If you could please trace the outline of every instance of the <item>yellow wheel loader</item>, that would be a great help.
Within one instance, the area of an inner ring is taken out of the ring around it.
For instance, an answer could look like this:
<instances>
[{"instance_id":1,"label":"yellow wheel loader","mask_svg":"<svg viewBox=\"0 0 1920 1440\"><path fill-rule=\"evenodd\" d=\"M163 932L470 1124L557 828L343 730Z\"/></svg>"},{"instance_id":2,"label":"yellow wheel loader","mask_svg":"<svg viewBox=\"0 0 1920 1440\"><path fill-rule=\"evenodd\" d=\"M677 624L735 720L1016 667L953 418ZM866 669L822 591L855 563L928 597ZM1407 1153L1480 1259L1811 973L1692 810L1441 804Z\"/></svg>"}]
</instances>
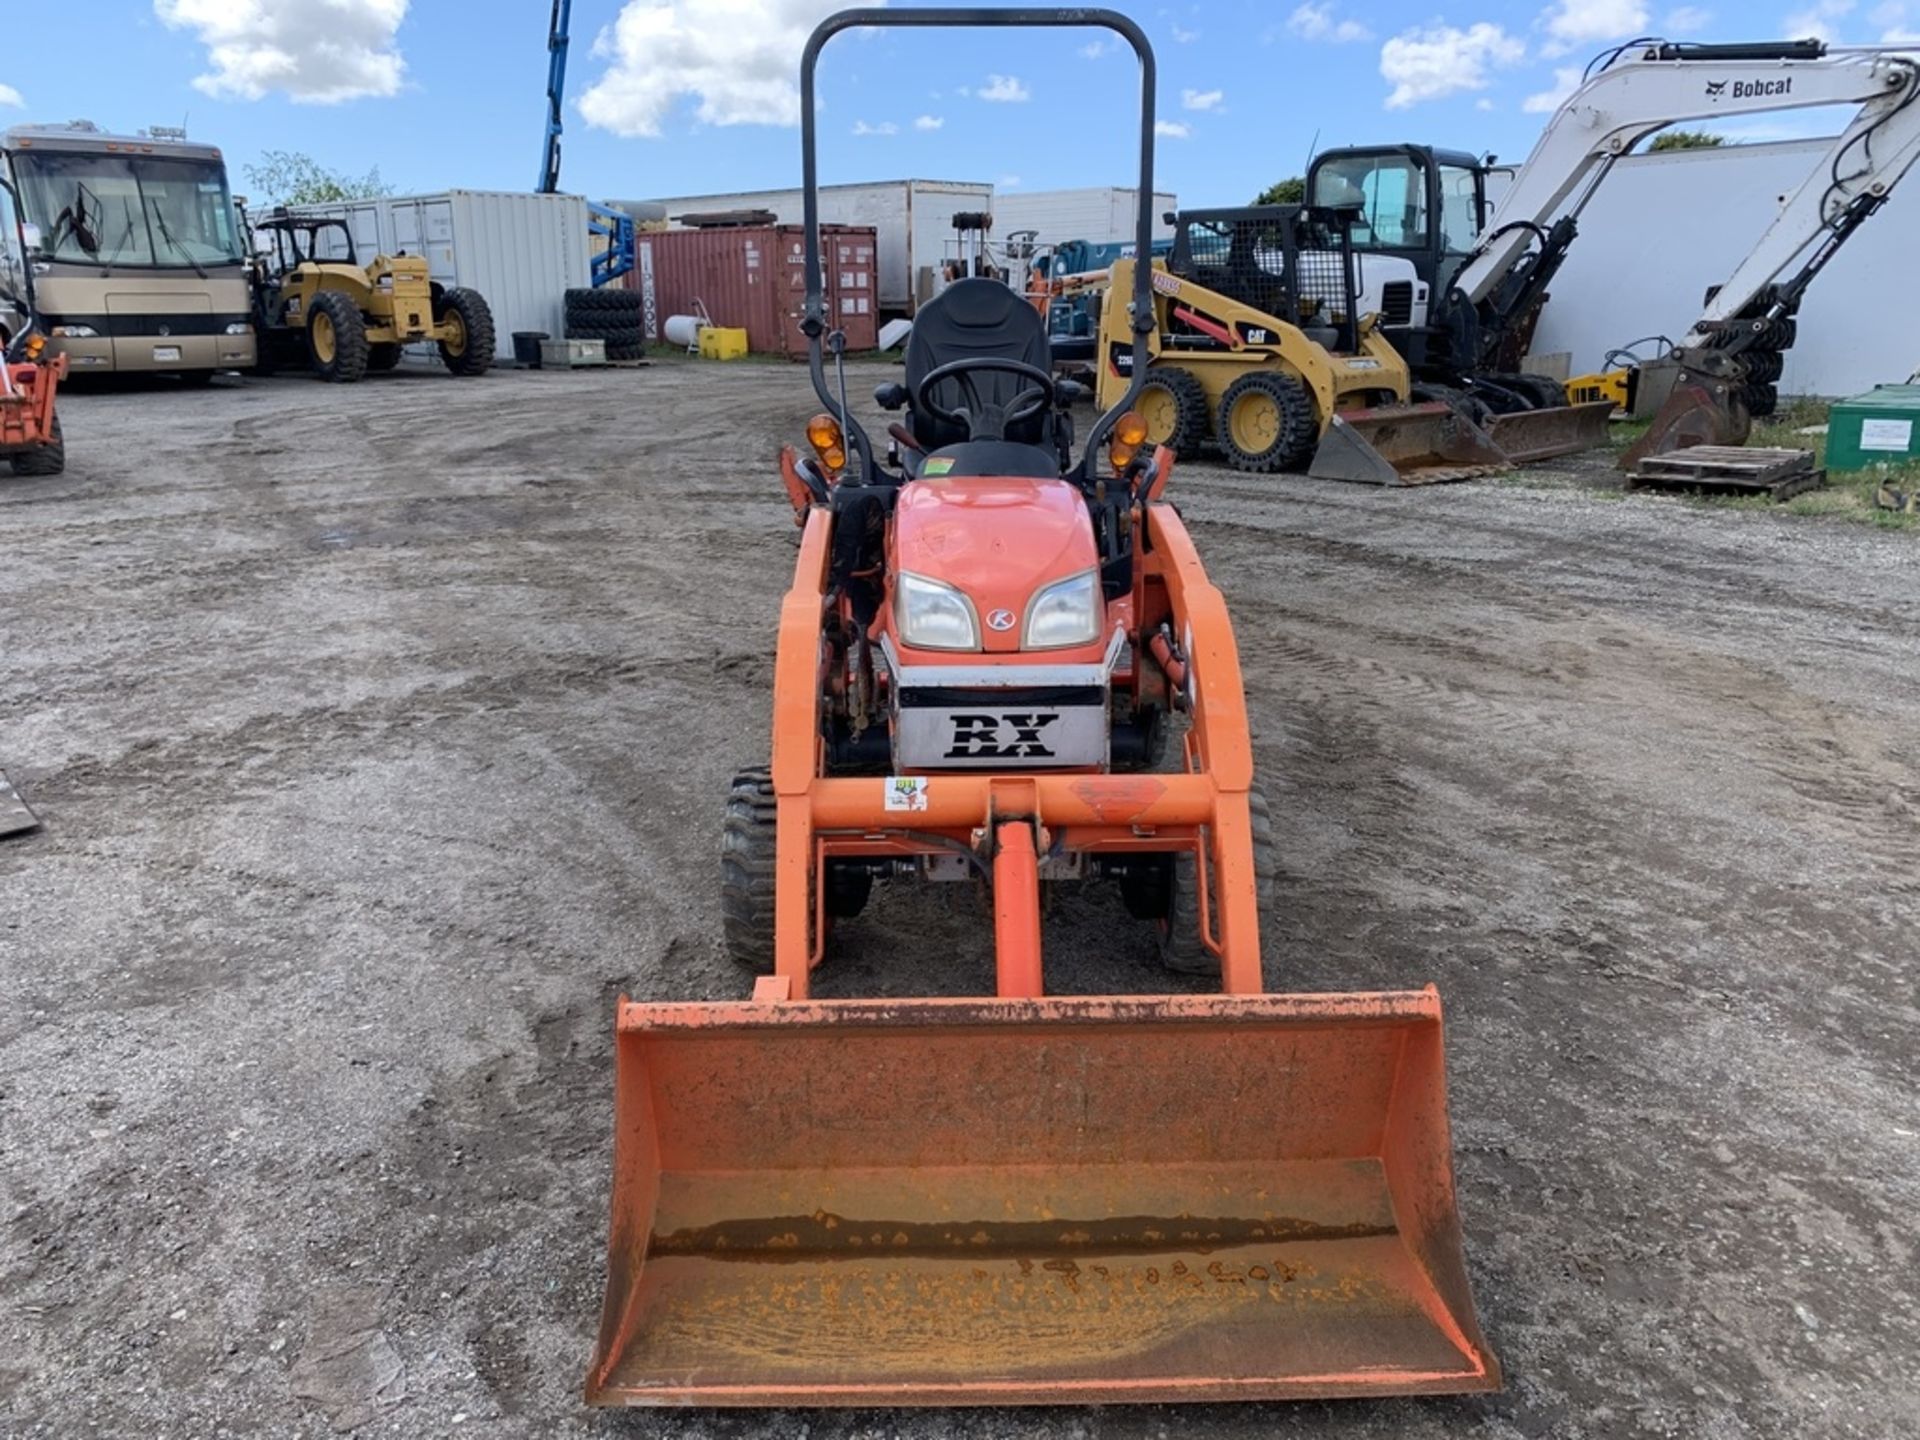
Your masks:
<instances>
[{"instance_id":1,"label":"yellow wheel loader","mask_svg":"<svg viewBox=\"0 0 1920 1440\"><path fill-rule=\"evenodd\" d=\"M379 254L367 265L358 263L351 229L341 220L297 215L282 208L255 224L254 309L262 370L309 367L323 380L347 384L398 365L405 344L436 342L444 365L454 376L483 375L493 363L496 330L485 298L472 289L444 287L431 279L425 257Z\"/></svg>"},{"instance_id":2,"label":"yellow wheel loader","mask_svg":"<svg viewBox=\"0 0 1920 1440\"><path fill-rule=\"evenodd\" d=\"M1443 400L1416 404L1409 368L1381 331L1378 314L1367 311L1349 235L1351 211L1283 205L1179 213L1173 249L1166 261L1153 261L1148 373L1135 405L1148 424L1148 444L1165 444L1183 458L1195 458L1211 442L1236 469L1257 473L1303 471L1316 477L1400 485L1469 478L1510 468L1510 461L1466 412ZM1134 323L1130 306L1112 302L1133 284L1134 259L1114 263L1099 332L1098 404L1109 407L1131 385Z\"/></svg>"}]
</instances>

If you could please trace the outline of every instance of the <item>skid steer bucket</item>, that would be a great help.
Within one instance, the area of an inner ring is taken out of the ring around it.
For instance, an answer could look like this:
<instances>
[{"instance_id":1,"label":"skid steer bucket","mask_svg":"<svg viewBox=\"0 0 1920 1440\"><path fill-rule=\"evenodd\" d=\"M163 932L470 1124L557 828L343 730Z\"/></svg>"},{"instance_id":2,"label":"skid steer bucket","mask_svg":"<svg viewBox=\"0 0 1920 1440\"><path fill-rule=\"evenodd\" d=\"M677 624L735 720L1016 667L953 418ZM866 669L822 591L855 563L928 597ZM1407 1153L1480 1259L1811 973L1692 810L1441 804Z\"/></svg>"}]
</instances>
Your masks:
<instances>
[{"instance_id":1,"label":"skid steer bucket","mask_svg":"<svg viewBox=\"0 0 1920 1440\"><path fill-rule=\"evenodd\" d=\"M1334 416L1322 436L1308 473L1310 477L1383 485L1415 485L1468 479L1512 469L1511 461L1483 431L1443 401L1352 410Z\"/></svg>"},{"instance_id":2,"label":"skid steer bucket","mask_svg":"<svg viewBox=\"0 0 1920 1440\"><path fill-rule=\"evenodd\" d=\"M1485 431L1501 451L1518 465L1595 449L1608 444L1610 420L1614 407L1610 399L1496 415Z\"/></svg>"},{"instance_id":3,"label":"skid steer bucket","mask_svg":"<svg viewBox=\"0 0 1920 1440\"><path fill-rule=\"evenodd\" d=\"M1433 990L1368 994L620 1005L610 1286L586 1398L595 1403L727 1405L1087 1403L1470 1392L1498 1388L1498 1367L1476 1328L1454 1207L1438 995Z\"/></svg>"}]
</instances>

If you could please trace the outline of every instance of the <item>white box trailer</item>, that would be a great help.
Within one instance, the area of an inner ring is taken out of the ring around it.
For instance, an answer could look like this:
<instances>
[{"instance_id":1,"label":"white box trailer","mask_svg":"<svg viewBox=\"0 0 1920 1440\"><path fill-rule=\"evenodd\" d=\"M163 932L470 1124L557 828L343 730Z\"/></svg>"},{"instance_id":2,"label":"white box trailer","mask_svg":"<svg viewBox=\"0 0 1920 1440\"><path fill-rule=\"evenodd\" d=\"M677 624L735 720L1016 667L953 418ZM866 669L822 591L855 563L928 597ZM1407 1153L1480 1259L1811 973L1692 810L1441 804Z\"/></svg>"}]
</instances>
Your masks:
<instances>
[{"instance_id":1,"label":"white box trailer","mask_svg":"<svg viewBox=\"0 0 1920 1440\"><path fill-rule=\"evenodd\" d=\"M432 278L449 288L459 286L476 290L487 300L495 322L497 359L512 359L514 332L543 332L556 339L565 335L564 291L591 285L587 202L580 196L462 190L427 195L380 198L289 207L299 214L342 219L350 229L358 257L364 262L377 253L424 255ZM344 256L344 244L321 236L322 259Z\"/></svg>"},{"instance_id":2,"label":"white box trailer","mask_svg":"<svg viewBox=\"0 0 1920 1440\"><path fill-rule=\"evenodd\" d=\"M1608 350L1652 334L1680 340L1702 312L1706 289L1730 275L1832 143L1828 140L1795 140L1630 156L1618 161L1579 219L1579 233L1552 284L1533 342L1533 353L1570 352L1573 374L1600 369ZM1780 391L1788 395L1850 396L1880 383L1903 381L1920 365L1920 288L1908 281L1920 242L1920 178L1910 177L1810 284L1799 313L1797 341L1785 355Z\"/></svg>"},{"instance_id":3,"label":"white box trailer","mask_svg":"<svg viewBox=\"0 0 1920 1440\"><path fill-rule=\"evenodd\" d=\"M1129 243L1135 238L1138 188L1105 186L1046 191L996 193L992 208L994 219L993 236L998 243L1021 231L1035 231L1042 246L1080 239L1096 244ZM1153 236L1157 239L1172 239L1173 228L1161 218L1178 207L1176 194L1156 191L1152 201Z\"/></svg>"},{"instance_id":4,"label":"white box trailer","mask_svg":"<svg viewBox=\"0 0 1920 1440\"><path fill-rule=\"evenodd\" d=\"M873 227L876 231L878 306L882 314L907 315L937 287L936 276L954 241L953 217L959 213L992 211L994 196L992 184L910 179L820 187L820 218L823 223ZM776 223L797 224L803 221L802 191L793 189L734 192L660 199L675 226L683 215L760 210L772 212ZM1004 233L996 222L996 234Z\"/></svg>"}]
</instances>

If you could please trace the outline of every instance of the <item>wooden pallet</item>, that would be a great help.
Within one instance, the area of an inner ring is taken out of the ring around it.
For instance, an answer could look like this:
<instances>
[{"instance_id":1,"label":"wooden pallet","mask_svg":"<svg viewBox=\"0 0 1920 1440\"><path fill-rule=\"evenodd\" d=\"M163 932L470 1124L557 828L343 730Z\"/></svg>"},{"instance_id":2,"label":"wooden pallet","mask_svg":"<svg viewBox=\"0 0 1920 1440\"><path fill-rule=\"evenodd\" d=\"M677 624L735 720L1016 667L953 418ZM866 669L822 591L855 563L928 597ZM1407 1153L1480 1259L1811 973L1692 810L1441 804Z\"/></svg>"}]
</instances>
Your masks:
<instances>
[{"instance_id":1,"label":"wooden pallet","mask_svg":"<svg viewBox=\"0 0 1920 1440\"><path fill-rule=\"evenodd\" d=\"M1780 502L1825 483L1825 471L1815 466L1812 452L1805 450L1700 445L1642 458L1624 483L1627 490L1650 489L1765 496Z\"/></svg>"}]
</instances>

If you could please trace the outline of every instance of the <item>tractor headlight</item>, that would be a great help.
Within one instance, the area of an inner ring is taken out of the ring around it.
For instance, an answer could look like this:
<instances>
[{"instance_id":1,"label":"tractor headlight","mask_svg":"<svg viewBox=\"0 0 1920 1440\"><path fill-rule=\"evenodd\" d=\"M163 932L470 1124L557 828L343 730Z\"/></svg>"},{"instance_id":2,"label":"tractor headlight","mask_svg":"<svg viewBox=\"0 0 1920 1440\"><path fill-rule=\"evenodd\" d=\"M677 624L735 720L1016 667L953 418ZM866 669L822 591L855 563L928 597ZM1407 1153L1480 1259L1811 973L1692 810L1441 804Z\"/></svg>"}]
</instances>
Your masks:
<instances>
[{"instance_id":1,"label":"tractor headlight","mask_svg":"<svg viewBox=\"0 0 1920 1440\"><path fill-rule=\"evenodd\" d=\"M942 582L903 571L896 586L893 603L902 641L910 647L949 650L977 650L980 644L979 629L972 604L961 591Z\"/></svg>"},{"instance_id":2,"label":"tractor headlight","mask_svg":"<svg viewBox=\"0 0 1920 1440\"><path fill-rule=\"evenodd\" d=\"M99 338L97 330L93 327L82 324L52 326L50 334L55 338L64 339L90 339Z\"/></svg>"},{"instance_id":3,"label":"tractor headlight","mask_svg":"<svg viewBox=\"0 0 1920 1440\"><path fill-rule=\"evenodd\" d=\"M1050 585L1036 593L1029 603L1023 638L1023 649L1050 649L1088 644L1098 638L1102 620L1099 589L1096 573L1090 570Z\"/></svg>"}]
</instances>

